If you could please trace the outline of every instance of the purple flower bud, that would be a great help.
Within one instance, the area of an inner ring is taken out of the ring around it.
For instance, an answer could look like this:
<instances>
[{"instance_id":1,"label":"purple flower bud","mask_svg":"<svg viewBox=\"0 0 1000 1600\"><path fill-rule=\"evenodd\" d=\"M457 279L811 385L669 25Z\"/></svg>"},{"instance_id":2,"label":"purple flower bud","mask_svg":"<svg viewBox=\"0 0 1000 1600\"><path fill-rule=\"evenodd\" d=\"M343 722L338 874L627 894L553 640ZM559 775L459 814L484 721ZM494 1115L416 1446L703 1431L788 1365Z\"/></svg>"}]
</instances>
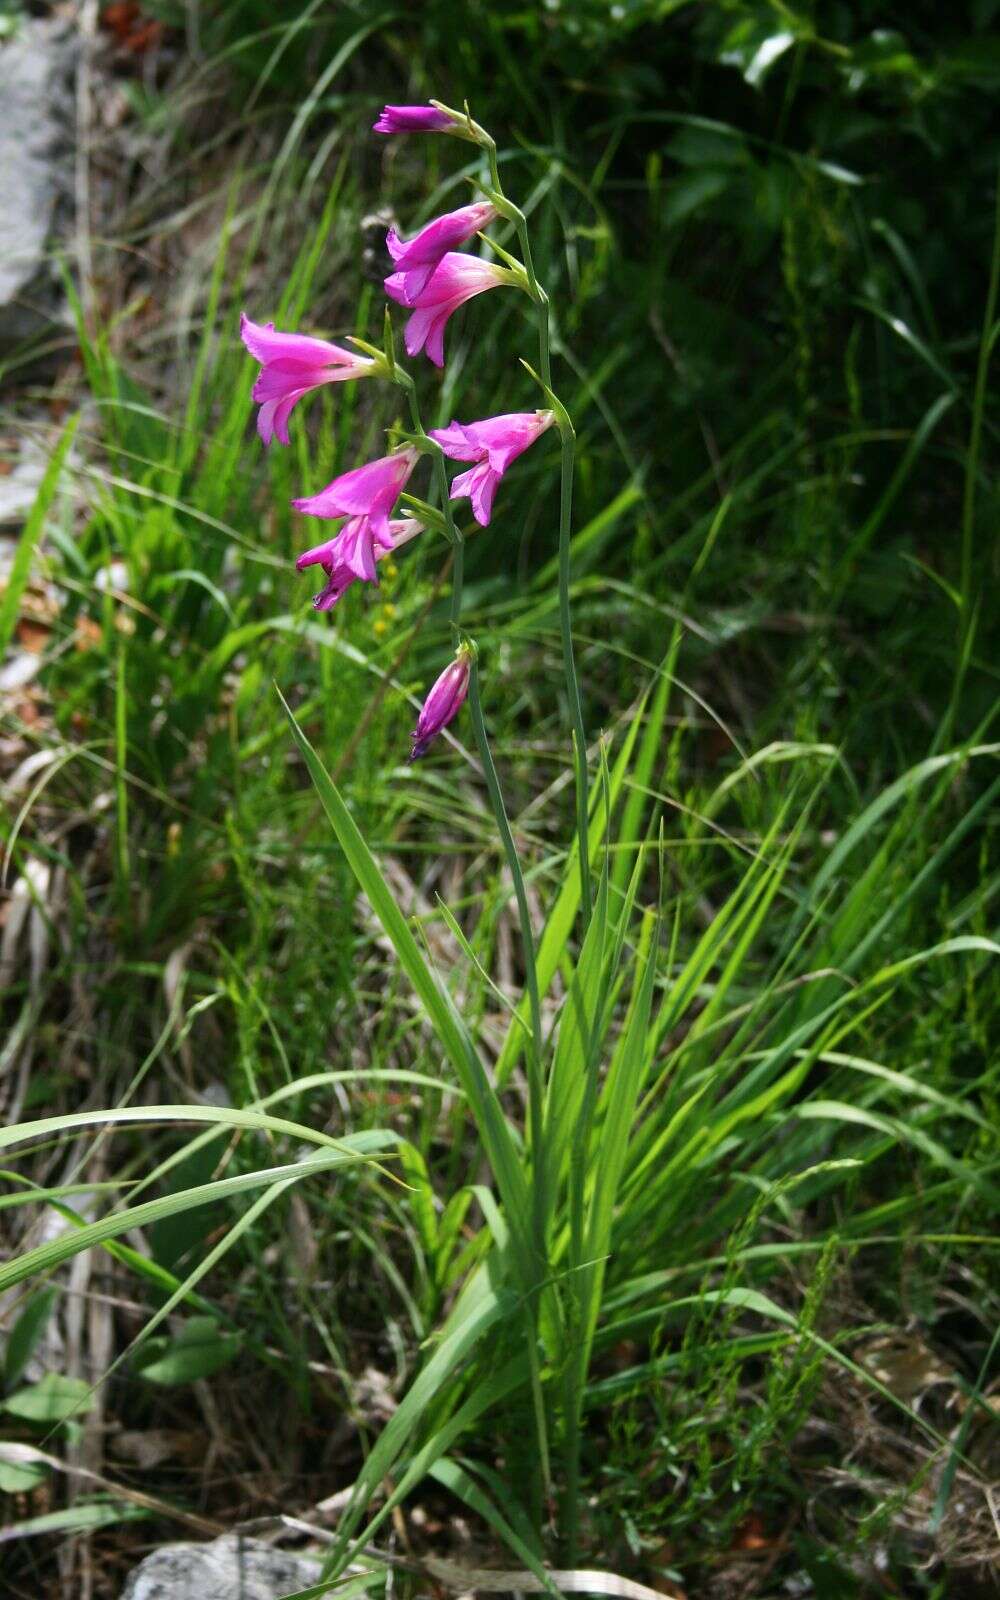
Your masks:
<instances>
[{"instance_id":1,"label":"purple flower bud","mask_svg":"<svg viewBox=\"0 0 1000 1600\"><path fill-rule=\"evenodd\" d=\"M430 105L405 106L395 105L386 105L373 126L373 131L382 134L421 132L450 132L454 126L452 119L445 113Z\"/></svg>"},{"instance_id":2,"label":"purple flower bud","mask_svg":"<svg viewBox=\"0 0 1000 1600\"><path fill-rule=\"evenodd\" d=\"M455 658L438 677L427 697L411 736L413 743L408 761L412 762L422 757L433 740L457 715L467 696L471 674L472 648L466 643L459 647Z\"/></svg>"}]
</instances>

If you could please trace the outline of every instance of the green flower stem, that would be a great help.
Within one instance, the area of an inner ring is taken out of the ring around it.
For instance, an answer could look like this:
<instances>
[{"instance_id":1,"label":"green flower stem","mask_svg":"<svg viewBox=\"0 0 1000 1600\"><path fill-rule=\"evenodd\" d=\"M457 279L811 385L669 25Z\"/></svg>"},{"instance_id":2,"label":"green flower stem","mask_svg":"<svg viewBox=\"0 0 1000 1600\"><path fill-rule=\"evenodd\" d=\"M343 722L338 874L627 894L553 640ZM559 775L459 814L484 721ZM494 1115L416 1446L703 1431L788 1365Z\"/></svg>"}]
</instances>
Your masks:
<instances>
[{"instance_id":1,"label":"green flower stem","mask_svg":"<svg viewBox=\"0 0 1000 1600\"><path fill-rule=\"evenodd\" d=\"M507 198L501 184L494 140L486 145L492 191L499 200L502 213L514 224L520 242L529 295L536 305L541 383L555 404L561 443L560 519L558 583L560 624L566 686L571 718L576 780L576 798L581 904L585 928L590 922L593 903L589 856L589 789L586 734L574 652L570 603L572 494L575 459L575 432L568 412L552 391L548 295L535 274L526 218L522 210Z\"/></svg>"},{"instance_id":2,"label":"green flower stem","mask_svg":"<svg viewBox=\"0 0 1000 1600\"><path fill-rule=\"evenodd\" d=\"M476 740L492 806L514 886L520 919L531 1020L532 1037L528 1049L529 1071L529 1107L533 1155L539 1172L542 1168L543 1089L541 1071L541 1018L534 939L523 878L482 716L476 659L473 655L470 685L470 703ZM410 375L400 373L398 380L407 391L415 432L435 457L435 470L447 534L453 550L453 569L451 623L455 648L461 643L460 623L464 548L464 536L455 523L444 460L440 447L427 436ZM533 1187L536 1195L535 1242L539 1252L540 1278L544 1261L545 1186L538 1180Z\"/></svg>"},{"instance_id":3,"label":"green flower stem","mask_svg":"<svg viewBox=\"0 0 1000 1600\"><path fill-rule=\"evenodd\" d=\"M486 148L489 163L491 187L503 204L503 212L514 225L521 248L523 264L527 280L527 292L537 306L540 373L545 386L551 388L551 374L548 319L548 295L538 281L534 268L526 215L504 193L500 179L495 142L491 140Z\"/></svg>"},{"instance_id":4,"label":"green flower stem","mask_svg":"<svg viewBox=\"0 0 1000 1600\"><path fill-rule=\"evenodd\" d=\"M453 552L451 623L453 642L457 648L460 641L460 622L464 573L464 536L456 524L452 513L448 481L442 453L438 448L435 461L435 469Z\"/></svg>"},{"instance_id":5,"label":"green flower stem","mask_svg":"<svg viewBox=\"0 0 1000 1600\"><path fill-rule=\"evenodd\" d=\"M533 935L524 881L489 743L482 712L476 655L471 662L469 702L475 737L488 791L513 883L518 909L525 955L526 976L531 1020L531 1037L527 1050L528 1061L529 1113L534 1180L532 1187L534 1203L533 1232L540 1279L545 1275L545 1240L546 1186L544 1178L543 1131L544 1096L541 1067L541 1015Z\"/></svg>"},{"instance_id":6,"label":"green flower stem","mask_svg":"<svg viewBox=\"0 0 1000 1600\"><path fill-rule=\"evenodd\" d=\"M589 923L592 912L592 895L589 855L589 796L586 735L574 654L570 604L571 558L570 542L571 532L573 480L575 457L575 432L568 417L560 423L561 447L561 474L558 584L560 623L566 685L571 714L576 772L576 799L581 901L585 928Z\"/></svg>"},{"instance_id":7,"label":"green flower stem","mask_svg":"<svg viewBox=\"0 0 1000 1600\"><path fill-rule=\"evenodd\" d=\"M1000 291L1000 167L998 169L995 203L994 234L985 313L973 395L971 432L966 453L961 526L959 635L954 685L949 705L936 746L944 746L951 737L972 652L980 597L975 591L973 581L973 560L976 524L976 501L984 415L986 411L990 360L993 353L998 295Z\"/></svg>"}]
</instances>

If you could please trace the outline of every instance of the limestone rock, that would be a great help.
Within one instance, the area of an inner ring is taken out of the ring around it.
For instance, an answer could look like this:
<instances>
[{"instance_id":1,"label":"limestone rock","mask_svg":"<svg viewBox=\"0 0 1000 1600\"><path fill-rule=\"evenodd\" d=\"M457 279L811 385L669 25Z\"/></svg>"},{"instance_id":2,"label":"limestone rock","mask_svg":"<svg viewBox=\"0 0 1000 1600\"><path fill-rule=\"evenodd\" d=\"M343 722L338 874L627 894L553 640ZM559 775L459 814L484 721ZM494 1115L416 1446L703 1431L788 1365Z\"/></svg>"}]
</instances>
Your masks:
<instances>
[{"instance_id":1,"label":"limestone rock","mask_svg":"<svg viewBox=\"0 0 1000 1600\"><path fill-rule=\"evenodd\" d=\"M0 478L0 529L23 524L35 501L47 468L49 457L39 442L25 437L17 460L11 471ZM0 557L0 571L4 564Z\"/></svg>"},{"instance_id":2,"label":"limestone rock","mask_svg":"<svg viewBox=\"0 0 1000 1600\"><path fill-rule=\"evenodd\" d=\"M50 244L59 208L73 192L73 163L69 150L73 103L70 80L73 52L64 23L43 19L25 19L10 38L0 44L0 226L0 353L42 332L57 317L61 298L50 257Z\"/></svg>"},{"instance_id":3,"label":"limestone rock","mask_svg":"<svg viewBox=\"0 0 1000 1600\"><path fill-rule=\"evenodd\" d=\"M320 1564L317 1560L277 1550L259 1540L228 1534L208 1544L182 1543L166 1546L147 1556L128 1578L120 1600L279 1600L319 1581Z\"/></svg>"}]
</instances>

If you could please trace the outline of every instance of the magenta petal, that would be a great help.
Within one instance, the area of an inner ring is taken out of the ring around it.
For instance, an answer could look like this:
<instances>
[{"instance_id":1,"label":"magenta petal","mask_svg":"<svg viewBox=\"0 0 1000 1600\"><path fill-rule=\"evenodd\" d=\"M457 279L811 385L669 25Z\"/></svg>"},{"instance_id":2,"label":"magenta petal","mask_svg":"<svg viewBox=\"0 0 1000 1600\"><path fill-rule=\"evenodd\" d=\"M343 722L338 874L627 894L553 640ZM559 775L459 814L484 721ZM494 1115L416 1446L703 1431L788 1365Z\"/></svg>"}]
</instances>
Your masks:
<instances>
[{"instance_id":1,"label":"magenta petal","mask_svg":"<svg viewBox=\"0 0 1000 1600\"><path fill-rule=\"evenodd\" d=\"M323 490L312 496L295 498L291 502L293 508L305 514L312 515L326 519L336 519L346 514L336 502L335 498L330 495L329 490Z\"/></svg>"},{"instance_id":2,"label":"magenta petal","mask_svg":"<svg viewBox=\"0 0 1000 1600\"><path fill-rule=\"evenodd\" d=\"M252 356L264 365L283 359L307 363L311 366L321 367L328 364L355 363L359 359L354 353L328 341L306 335L282 332L275 329L273 323L257 324L242 313L240 329L241 338Z\"/></svg>"},{"instance_id":3,"label":"magenta petal","mask_svg":"<svg viewBox=\"0 0 1000 1600\"><path fill-rule=\"evenodd\" d=\"M300 554L296 560L296 570L301 571L312 565L321 564L328 566L336 561L339 534Z\"/></svg>"},{"instance_id":4,"label":"magenta petal","mask_svg":"<svg viewBox=\"0 0 1000 1600\"><path fill-rule=\"evenodd\" d=\"M449 312L445 311L434 317L425 344L425 352L429 360L440 369L444 367L444 335Z\"/></svg>"},{"instance_id":5,"label":"magenta petal","mask_svg":"<svg viewBox=\"0 0 1000 1600\"><path fill-rule=\"evenodd\" d=\"M263 442L268 445L275 436L282 444L289 445L288 423L291 412L307 390L301 389L278 398L266 401L261 405L258 415L258 431Z\"/></svg>"},{"instance_id":6,"label":"magenta petal","mask_svg":"<svg viewBox=\"0 0 1000 1600\"><path fill-rule=\"evenodd\" d=\"M353 515L357 516L380 515L385 518L394 504L416 464L418 452L410 448L379 459L341 475L316 495L302 501L293 502L298 508L319 516Z\"/></svg>"},{"instance_id":7,"label":"magenta petal","mask_svg":"<svg viewBox=\"0 0 1000 1600\"><path fill-rule=\"evenodd\" d=\"M501 477L513 461L554 423L552 411L506 414L463 425L453 421L447 429L435 430L433 436L451 458L477 463L472 470L453 479L451 498L469 494L477 521L484 526L489 522L497 486Z\"/></svg>"},{"instance_id":8,"label":"magenta petal","mask_svg":"<svg viewBox=\"0 0 1000 1600\"><path fill-rule=\"evenodd\" d=\"M473 204L435 219L427 225L409 242L401 240L394 228L387 237L387 248L404 276L406 294L411 304L416 304L434 273L454 247L466 242L499 215L492 203L484 202ZM479 264L489 271L488 263Z\"/></svg>"},{"instance_id":9,"label":"magenta petal","mask_svg":"<svg viewBox=\"0 0 1000 1600\"><path fill-rule=\"evenodd\" d=\"M274 431L280 442L288 447L290 442L288 430L288 422L293 409L305 391L300 390L278 401L274 413Z\"/></svg>"},{"instance_id":10,"label":"magenta petal","mask_svg":"<svg viewBox=\"0 0 1000 1600\"><path fill-rule=\"evenodd\" d=\"M436 315L433 309L415 310L406 323L404 335L405 348L410 356L416 355L422 350L431 330Z\"/></svg>"},{"instance_id":11,"label":"magenta petal","mask_svg":"<svg viewBox=\"0 0 1000 1600\"><path fill-rule=\"evenodd\" d=\"M257 422L257 430L263 444L269 446L274 436L274 413L277 407L277 401L261 405L258 411Z\"/></svg>"},{"instance_id":12,"label":"magenta petal","mask_svg":"<svg viewBox=\"0 0 1000 1600\"><path fill-rule=\"evenodd\" d=\"M304 363L276 362L262 368L252 390L252 399L258 403L280 399L292 392L304 393L324 381L323 370Z\"/></svg>"},{"instance_id":13,"label":"magenta petal","mask_svg":"<svg viewBox=\"0 0 1000 1600\"><path fill-rule=\"evenodd\" d=\"M386 105L373 125L373 131L384 134L416 132L447 132L453 127L452 119L432 106Z\"/></svg>"},{"instance_id":14,"label":"magenta petal","mask_svg":"<svg viewBox=\"0 0 1000 1600\"><path fill-rule=\"evenodd\" d=\"M428 694L411 737L413 742L409 758L411 762L420 758L425 752L431 742L457 715L467 696L471 672L471 657L468 647L463 646L435 682Z\"/></svg>"},{"instance_id":15,"label":"magenta petal","mask_svg":"<svg viewBox=\"0 0 1000 1600\"><path fill-rule=\"evenodd\" d=\"M402 273L407 304L415 305L436 269L437 263L432 261L427 263L404 269Z\"/></svg>"},{"instance_id":16,"label":"magenta petal","mask_svg":"<svg viewBox=\"0 0 1000 1600\"><path fill-rule=\"evenodd\" d=\"M454 499L469 495L475 520L484 528L490 522L495 495L501 475L493 471L487 462L480 462L467 472L458 476L453 480L450 497Z\"/></svg>"},{"instance_id":17,"label":"magenta petal","mask_svg":"<svg viewBox=\"0 0 1000 1600\"><path fill-rule=\"evenodd\" d=\"M444 363L444 328L452 313L468 299L506 282L502 270L477 258L452 252L445 255L414 302L414 311L405 330L406 350L412 356L425 349L429 359L440 368ZM387 293L403 303L403 293L408 293L409 281L406 274L396 273L386 280Z\"/></svg>"},{"instance_id":18,"label":"magenta petal","mask_svg":"<svg viewBox=\"0 0 1000 1600\"><path fill-rule=\"evenodd\" d=\"M452 421L446 428L429 430L429 436L438 443L445 454L452 459L461 460L474 460L476 456L476 447L470 444L466 428L456 421Z\"/></svg>"},{"instance_id":19,"label":"magenta petal","mask_svg":"<svg viewBox=\"0 0 1000 1600\"><path fill-rule=\"evenodd\" d=\"M355 580L353 574L346 572L341 568L335 568L329 572L327 582L322 590L313 597L312 604L316 611L329 611L339 600Z\"/></svg>"},{"instance_id":20,"label":"magenta petal","mask_svg":"<svg viewBox=\"0 0 1000 1600\"><path fill-rule=\"evenodd\" d=\"M262 365L253 387L253 400L262 407L258 417L258 432L266 445L275 437L288 445L288 419L296 402L316 386L362 376L375 370L376 362L324 340L275 330L272 324L261 325L253 322L244 313L241 318L241 336L249 351Z\"/></svg>"},{"instance_id":21,"label":"magenta petal","mask_svg":"<svg viewBox=\"0 0 1000 1600\"><path fill-rule=\"evenodd\" d=\"M407 307L411 305L407 289L407 275L403 272L396 272L384 278L383 285L387 296L397 303Z\"/></svg>"},{"instance_id":22,"label":"magenta petal","mask_svg":"<svg viewBox=\"0 0 1000 1600\"><path fill-rule=\"evenodd\" d=\"M348 523L343 530L338 541L338 559L346 569L360 579L370 582L376 581L375 556L371 526L366 518L357 518Z\"/></svg>"}]
</instances>

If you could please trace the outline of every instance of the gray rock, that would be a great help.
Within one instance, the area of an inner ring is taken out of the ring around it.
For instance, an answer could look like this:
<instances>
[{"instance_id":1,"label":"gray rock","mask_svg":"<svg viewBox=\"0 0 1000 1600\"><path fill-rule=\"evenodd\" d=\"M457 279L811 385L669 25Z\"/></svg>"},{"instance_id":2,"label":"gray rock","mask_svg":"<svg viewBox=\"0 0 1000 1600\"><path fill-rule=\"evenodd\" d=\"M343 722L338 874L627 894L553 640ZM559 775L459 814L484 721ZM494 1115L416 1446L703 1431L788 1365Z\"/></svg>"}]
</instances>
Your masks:
<instances>
[{"instance_id":1,"label":"gray rock","mask_svg":"<svg viewBox=\"0 0 1000 1600\"><path fill-rule=\"evenodd\" d=\"M5 476L0 476L0 527L17 526L24 522L33 505L45 474L49 458L46 452L36 440L26 437L22 442L19 456L13 470ZM0 230L4 224L0 215ZM0 558L0 571L4 565Z\"/></svg>"},{"instance_id":2,"label":"gray rock","mask_svg":"<svg viewBox=\"0 0 1000 1600\"><path fill-rule=\"evenodd\" d=\"M120 1600L278 1600L319 1582L320 1562L277 1550L258 1540L229 1534L208 1544L182 1543L163 1547L143 1560L128 1579Z\"/></svg>"},{"instance_id":3,"label":"gray rock","mask_svg":"<svg viewBox=\"0 0 1000 1600\"><path fill-rule=\"evenodd\" d=\"M67 153L73 101L68 82L73 53L64 23L43 19L27 19L0 48L0 194L0 351L36 336L58 318L61 300L48 249L60 201L72 192L73 164Z\"/></svg>"}]
</instances>

